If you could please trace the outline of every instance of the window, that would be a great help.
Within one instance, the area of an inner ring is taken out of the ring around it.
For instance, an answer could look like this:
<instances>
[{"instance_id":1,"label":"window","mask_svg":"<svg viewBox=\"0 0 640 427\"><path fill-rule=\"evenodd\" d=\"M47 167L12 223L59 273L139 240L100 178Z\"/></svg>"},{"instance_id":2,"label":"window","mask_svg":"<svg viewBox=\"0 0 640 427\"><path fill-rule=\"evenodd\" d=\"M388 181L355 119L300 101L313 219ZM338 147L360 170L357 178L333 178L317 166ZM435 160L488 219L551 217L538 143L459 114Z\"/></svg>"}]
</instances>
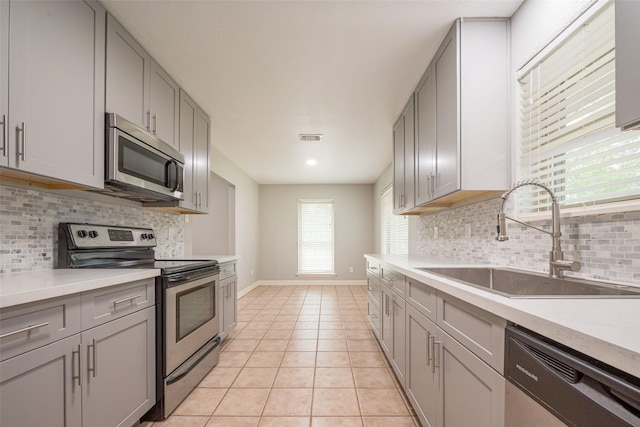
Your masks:
<instances>
[{"instance_id":1,"label":"window","mask_svg":"<svg viewBox=\"0 0 640 427\"><path fill-rule=\"evenodd\" d=\"M298 274L334 274L334 207L333 200L298 200Z\"/></svg>"},{"instance_id":2,"label":"window","mask_svg":"<svg viewBox=\"0 0 640 427\"><path fill-rule=\"evenodd\" d=\"M408 255L408 221L406 216L397 215L393 215L393 193L391 185L381 194L381 253L385 254Z\"/></svg>"},{"instance_id":3,"label":"window","mask_svg":"<svg viewBox=\"0 0 640 427\"><path fill-rule=\"evenodd\" d=\"M615 26L613 1L597 3L589 14L582 17L567 30L568 35L563 35L548 48L531 61L532 65L521 71L518 81L520 90L520 179L536 179L548 185L555 193L562 207L578 210L602 204L640 198L640 131L622 132L615 127ZM518 196L519 215L525 215L549 211L550 201L545 191L521 192Z\"/></svg>"}]
</instances>

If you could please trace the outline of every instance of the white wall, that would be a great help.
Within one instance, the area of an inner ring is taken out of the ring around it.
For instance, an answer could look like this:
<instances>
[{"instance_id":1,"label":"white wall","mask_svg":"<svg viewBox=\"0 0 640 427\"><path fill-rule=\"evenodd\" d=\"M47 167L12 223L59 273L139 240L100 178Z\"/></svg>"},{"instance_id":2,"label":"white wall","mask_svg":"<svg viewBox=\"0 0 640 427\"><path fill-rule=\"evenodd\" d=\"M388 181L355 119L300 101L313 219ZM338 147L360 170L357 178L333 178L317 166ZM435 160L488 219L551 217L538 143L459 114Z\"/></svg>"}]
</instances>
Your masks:
<instances>
[{"instance_id":1,"label":"white wall","mask_svg":"<svg viewBox=\"0 0 640 427\"><path fill-rule=\"evenodd\" d=\"M235 216L235 187L220 178L215 174L211 173L210 182L209 201L209 215L194 215L190 216L191 225L192 230L198 230L196 234L191 233L192 239L192 255L211 255L220 254L235 255L235 232L233 219Z\"/></svg>"},{"instance_id":2,"label":"white wall","mask_svg":"<svg viewBox=\"0 0 640 427\"><path fill-rule=\"evenodd\" d=\"M374 220L373 185L260 185L260 279L265 280L296 280L297 266L297 213L298 199L334 199L335 235L335 269L337 276L332 280L362 280L366 278L363 254L372 252L374 247L373 226ZM354 273L349 273L349 267L354 267Z\"/></svg>"},{"instance_id":3,"label":"white wall","mask_svg":"<svg viewBox=\"0 0 640 427\"><path fill-rule=\"evenodd\" d=\"M258 265L259 255L259 187L257 183L214 147L212 147L211 158L211 168L214 173L235 187L235 216L234 220L236 232L235 241L235 254L240 258L237 264L238 276L238 292L248 287L258 280L260 274ZM190 230L185 239L185 246L190 248L193 244L193 239L198 238L198 230L194 228L191 221L186 227Z\"/></svg>"}]
</instances>

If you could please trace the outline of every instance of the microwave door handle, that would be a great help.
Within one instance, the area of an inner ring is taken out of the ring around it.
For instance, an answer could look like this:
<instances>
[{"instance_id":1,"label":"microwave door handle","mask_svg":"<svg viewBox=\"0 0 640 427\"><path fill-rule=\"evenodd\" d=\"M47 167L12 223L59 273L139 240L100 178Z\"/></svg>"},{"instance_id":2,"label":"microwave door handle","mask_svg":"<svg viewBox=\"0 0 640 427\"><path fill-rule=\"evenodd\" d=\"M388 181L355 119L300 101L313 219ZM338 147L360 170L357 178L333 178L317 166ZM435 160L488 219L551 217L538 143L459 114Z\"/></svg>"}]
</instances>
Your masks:
<instances>
[{"instance_id":1,"label":"microwave door handle","mask_svg":"<svg viewBox=\"0 0 640 427\"><path fill-rule=\"evenodd\" d=\"M173 159L171 159L170 161L169 159L169 164L172 164L174 168L174 182L169 184L173 184L173 187L171 187L171 191L174 192L179 188L180 184L178 170L179 172L179 167L177 161Z\"/></svg>"}]
</instances>

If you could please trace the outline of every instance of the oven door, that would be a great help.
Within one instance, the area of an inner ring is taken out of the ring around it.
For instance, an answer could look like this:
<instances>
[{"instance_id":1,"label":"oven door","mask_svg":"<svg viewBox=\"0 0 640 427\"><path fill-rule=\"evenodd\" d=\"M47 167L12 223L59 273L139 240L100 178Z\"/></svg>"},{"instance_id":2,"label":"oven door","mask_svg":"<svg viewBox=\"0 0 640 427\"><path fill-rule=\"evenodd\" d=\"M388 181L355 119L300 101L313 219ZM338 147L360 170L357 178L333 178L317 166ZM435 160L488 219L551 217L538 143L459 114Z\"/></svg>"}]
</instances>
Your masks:
<instances>
[{"instance_id":1,"label":"oven door","mask_svg":"<svg viewBox=\"0 0 640 427\"><path fill-rule=\"evenodd\" d=\"M219 275L215 274L199 278L195 280L189 280L176 283L172 283L170 278L166 281L165 301L165 376L169 374L190 357L209 341L219 333L219 321L216 306L216 290Z\"/></svg>"}]
</instances>

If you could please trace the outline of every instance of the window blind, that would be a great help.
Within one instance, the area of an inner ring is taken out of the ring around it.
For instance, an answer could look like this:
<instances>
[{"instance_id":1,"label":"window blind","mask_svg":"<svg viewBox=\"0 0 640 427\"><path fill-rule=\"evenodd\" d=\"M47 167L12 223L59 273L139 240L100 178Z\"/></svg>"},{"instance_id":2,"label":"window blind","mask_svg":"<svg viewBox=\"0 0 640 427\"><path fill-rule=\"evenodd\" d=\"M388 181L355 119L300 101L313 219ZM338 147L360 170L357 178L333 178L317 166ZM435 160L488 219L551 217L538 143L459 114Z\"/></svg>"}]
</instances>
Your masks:
<instances>
[{"instance_id":1,"label":"window blind","mask_svg":"<svg viewBox=\"0 0 640 427\"><path fill-rule=\"evenodd\" d=\"M334 204L332 200L298 200L298 273L307 274L320 274L334 273Z\"/></svg>"},{"instance_id":2,"label":"window blind","mask_svg":"<svg viewBox=\"0 0 640 427\"><path fill-rule=\"evenodd\" d=\"M615 127L615 22L614 5L611 1L578 27L555 48L519 78L521 119L520 124L520 174L522 179L538 179L553 189L562 207L581 207L624 200L640 198L640 131L622 132ZM546 191L521 192L518 196L519 214L529 214L548 211L551 207Z\"/></svg>"},{"instance_id":3,"label":"window blind","mask_svg":"<svg viewBox=\"0 0 640 427\"><path fill-rule=\"evenodd\" d=\"M397 215L393 215L393 197L392 186L381 193L381 254L387 254L408 255L408 222L406 216Z\"/></svg>"}]
</instances>

